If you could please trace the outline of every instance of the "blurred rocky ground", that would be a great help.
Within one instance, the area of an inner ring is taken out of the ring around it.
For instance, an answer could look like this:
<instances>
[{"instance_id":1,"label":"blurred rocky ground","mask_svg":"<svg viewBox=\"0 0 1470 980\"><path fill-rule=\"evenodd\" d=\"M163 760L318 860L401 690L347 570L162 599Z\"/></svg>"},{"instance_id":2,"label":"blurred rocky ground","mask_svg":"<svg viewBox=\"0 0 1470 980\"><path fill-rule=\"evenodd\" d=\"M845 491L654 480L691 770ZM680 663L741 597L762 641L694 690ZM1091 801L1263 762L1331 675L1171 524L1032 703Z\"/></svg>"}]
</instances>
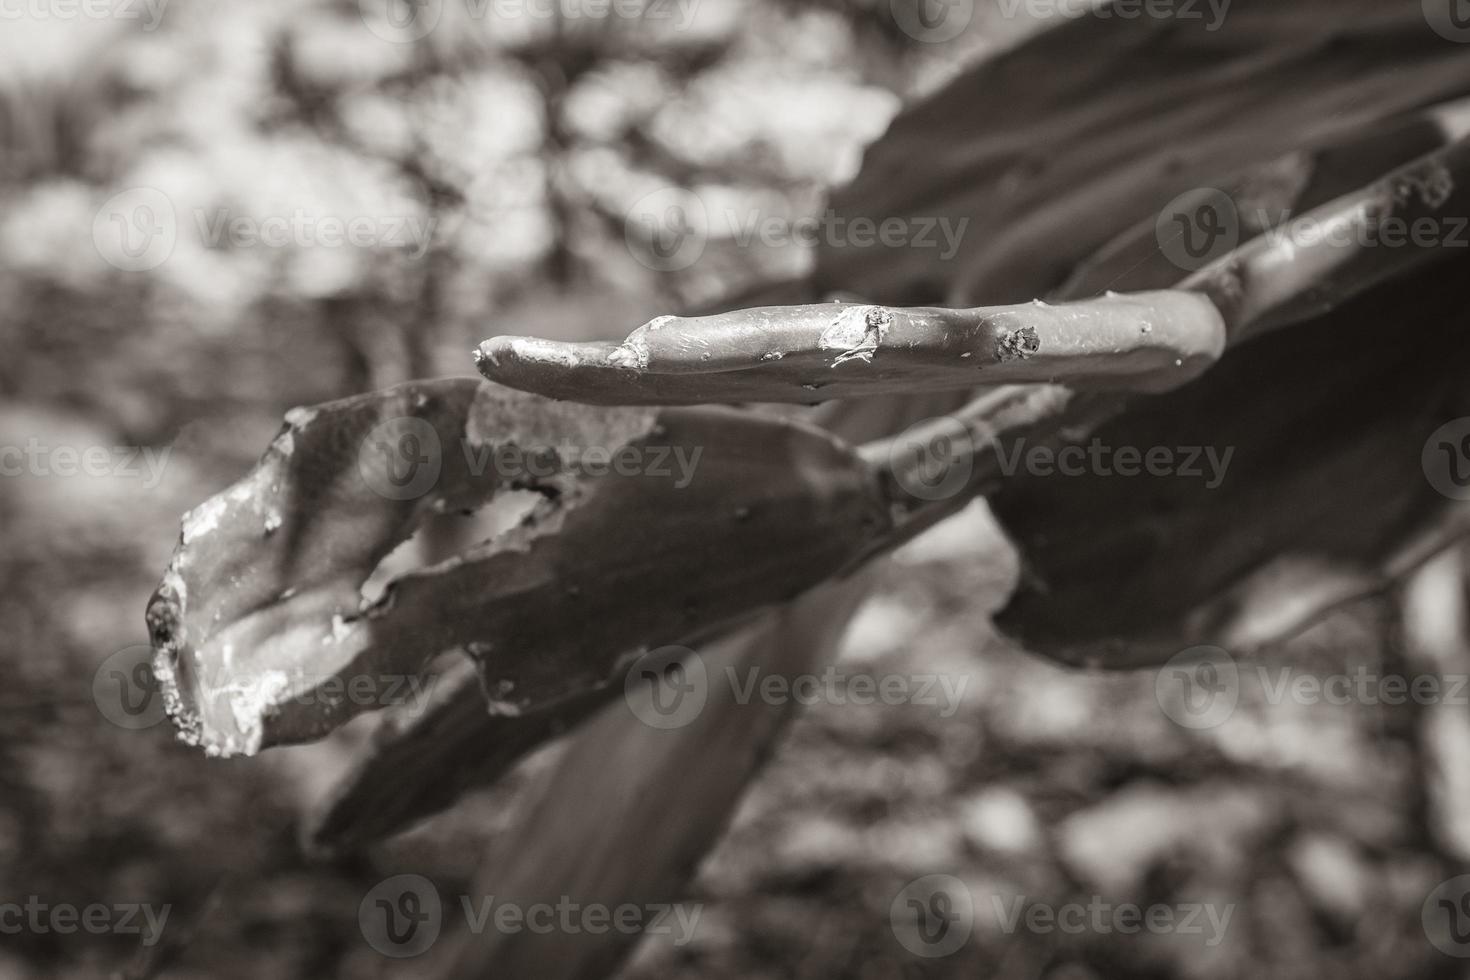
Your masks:
<instances>
[{"instance_id":1,"label":"blurred rocky ground","mask_svg":"<svg viewBox=\"0 0 1470 980\"><path fill-rule=\"evenodd\" d=\"M265 447L286 409L430 374L470 374L469 347L491 333L618 337L651 316L804 269L810 253L799 241L753 245L714 231L698 263L669 271L626 220L652 194L728 212L796 219L819 211L825 189L847 178L900 103L1029 27L983 6L967 35L924 45L896 30L884 4L783 0L655 6L670 16L590 22L462 17L451 4L436 29L412 42L368 3L172 0L160 9L123 3L114 17L21 16L0 26L0 422L0 445L37 447L24 474L0 477L0 663L0 901L171 903L169 941L139 957L134 936L28 931L0 934L0 980L151 974L175 979L412 976L362 941L357 904L374 882L407 867L429 874L447 895L469 886L475 852L502 822L505 793L483 795L372 852L328 863L307 862L296 845L296 816L342 769L358 734L246 760L212 761L174 742L167 722L137 726L97 707L108 658L147 639L141 613L177 538L179 514L235 479ZM1008 646L987 620L1018 571L979 508L900 553L852 629L840 667L846 674L941 674L966 684L953 706L816 704L797 721L696 882L703 923L686 946L647 941L626 971L629 977L1418 977L1456 973L1424 939L1419 906L1450 866L1428 832L1409 724L1391 710L1276 704L1249 687L1229 720L1203 731L1180 727L1161 708L1153 675L1090 676L1059 670ZM1038 902L1203 903L1234 910L1224 936L1006 930L990 897ZM975 937L952 957L915 959L893 937L889 906L908 881L937 872L963 879L977 904ZM1307 670L1333 671L1383 659L1384 609L1347 609L1281 654ZM371 219L359 247L323 244L329 220ZM65 465L64 448L104 447L110 463L94 473Z\"/></svg>"}]
</instances>

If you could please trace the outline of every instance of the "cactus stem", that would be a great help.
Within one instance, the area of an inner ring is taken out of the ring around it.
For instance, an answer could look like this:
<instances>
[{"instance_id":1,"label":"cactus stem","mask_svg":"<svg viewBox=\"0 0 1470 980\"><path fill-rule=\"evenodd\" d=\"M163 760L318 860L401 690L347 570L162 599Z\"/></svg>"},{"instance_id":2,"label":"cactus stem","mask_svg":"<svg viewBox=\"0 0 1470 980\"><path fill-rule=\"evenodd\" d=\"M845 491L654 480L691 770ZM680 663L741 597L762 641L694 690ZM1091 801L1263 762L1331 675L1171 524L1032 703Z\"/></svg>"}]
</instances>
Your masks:
<instances>
[{"instance_id":1,"label":"cactus stem","mask_svg":"<svg viewBox=\"0 0 1470 980\"><path fill-rule=\"evenodd\" d=\"M1179 290L1102 297L1061 305L1033 304L969 309L903 308L850 304L827 304L743 309L702 317L661 317L634 331L623 343L566 343L519 337L496 337L482 344L476 360L480 372L491 381L554 398L597 404L689 404L757 401L807 403L831 399L972 388L980 384L1062 383L1085 388L1160 391L1185 383L1209 366L1224 348L1224 329L1217 310L1204 296Z\"/></svg>"}]
</instances>

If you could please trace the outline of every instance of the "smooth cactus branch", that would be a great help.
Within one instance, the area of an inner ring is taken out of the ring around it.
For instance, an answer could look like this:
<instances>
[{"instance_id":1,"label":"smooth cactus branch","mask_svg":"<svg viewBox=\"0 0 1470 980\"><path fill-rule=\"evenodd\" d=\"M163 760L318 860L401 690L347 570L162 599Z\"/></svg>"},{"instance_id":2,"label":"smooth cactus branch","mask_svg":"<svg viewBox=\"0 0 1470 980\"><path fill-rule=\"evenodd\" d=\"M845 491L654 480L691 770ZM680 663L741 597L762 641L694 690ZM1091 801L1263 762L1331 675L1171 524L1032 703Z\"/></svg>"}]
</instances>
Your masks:
<instances>
[{"instance_id":1,"label":"smooth cactus branch","mask_svg":"<svg viewBox=\"0 0 1470 980\"><path fill-rule=\"evenodd\" d=\"M904 308L859 304L823 304L745 309L701 317L659 317L637 329L622 343L566 343L533 338L499 337L484 342L475 352L478 369L489 380L546 396L594 404L685 404L734 401L814 403L831 399L971 388L988 384L1056 382L1079 388L1161 391L1193 379L1218 357L1224 345L1224 328L1218 312L1205 297L1177 290L1127 295L1111 294L1081 302L1051 305L1042 302L976 309Z\"/></svg>"},{"instance_id":2,"label":"smooth cactus branch","mask_svg":"<svg viewBox=\"0 0 1470 980\"><path fill-rule=\"evenodd\" d=\"M1280 228L1254 238L1182 282L1178 288L1208 295L1223 318L1230 345L1335 309L1382 282L1450 255L1443 239L1470 214L1470 140L1458 140L1360 188L1303 213ZM882 546L885 551L955 512L967 501L1000 485L997 451L1009 440L1023 438L1030 444L1059 444L1082 438L1127 407L1126 393L1099 391L1072 394L1063 387L1016 386L985 392L958 412L891 438L864 445L861 453L875 465L902 524ZM961 489L943 499L926 500L913 494L911 489L933 479L938 445L950 455L942 465L968 474ZM1403 228L1409 235L1397 248L1389 234Z\"/></svg>"},{"instance_id":3,"label":"smooth cactus branch","mask_svg":"<svg viewBox=\"0 0 1470 980\"><path fill-rule=\"evenodd\" d=\"M1325 313L1366 290L1423 265L1452 256L1470 240L1470 139L1460 139L1346 195L1324 204L1263 233L1204 268L1179 286L1210 296L1225 317L1232 342Z\"/></svg>"},{"instance_id":4,"label":"smooth cactus branch","mask_svg":"<svg viewBox=\"0 0 1470 980\"><path fill-rule=\"evenodd\" d=\"M1006 439L1018 430L1037 427L1064 415L1074 396L1067 387L1054 385L1008 385L985 391L957 413L923 421L898 435L864 444L858 451L879 473L880 485L897 521L894 533L877 544L876 550L890 550L937 521L961 509L970 499L996 488L1004 477L1000 453Z\"/></svg>"}]
</instances>

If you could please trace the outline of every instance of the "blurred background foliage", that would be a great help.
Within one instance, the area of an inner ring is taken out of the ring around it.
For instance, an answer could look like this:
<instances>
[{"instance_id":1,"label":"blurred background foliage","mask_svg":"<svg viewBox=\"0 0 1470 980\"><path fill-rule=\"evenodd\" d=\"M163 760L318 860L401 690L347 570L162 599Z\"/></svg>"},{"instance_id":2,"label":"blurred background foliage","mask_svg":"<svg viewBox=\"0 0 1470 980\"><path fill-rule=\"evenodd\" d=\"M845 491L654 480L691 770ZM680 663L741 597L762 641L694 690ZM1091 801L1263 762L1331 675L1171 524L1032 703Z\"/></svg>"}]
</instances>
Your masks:
<instances>
[{"instance_id":1,"label":"blurred background foliage","mask_svg":"<svg viewBox=\"0 0 1470 980\"><path fill-rule=\"evenodd\" d=\"M296 849L295 818L344 765L361 725L323 744L222 763L175 744L167 724L125 732L103 718L90 693L97 666L116 650L146 641L141 612L176 540L179 514L239 476L269 441L286 409L424 376L470 373L469 347L493 333L618 337L647 319L806 270L810 251L714 238L695 265L669 274L652 269L625 217L640 197L667 187L694 188L733 211L794 219L817 213L900 105L1034 27L982 4L964 36L924 45L903 34L884 0L694 0L642 18L484 20L448 3L439 28L415 42L396 41L369 3L171 0L157 19L24 17L0 25L0 340L0 442L169 449L158 484L139 476L2 479L0 601L6 682L0 697L0 899L37 894L54 903L172 902L169 941L141 956L131 936L0 935L0 979L101 976L118 970L180 978L414 976L414 965L383 960L361 940L356 909L366 887L399 870L430 873L447 896L467 888L477 851L502 823L516 780L364 855L312 865ZM1454 866L1428 829L1412 719L1402 710L1274 705L1249 687L1228 724L1198 733L1175 727L1156 707L1152 675L1090 676L1061 671L1013 649L988 626L1017 570L982 513L974 511L901 552L850 632L843 667L856 671L951 671L970 680L960 711L944 719L929 707L816 706L798 721L695 885L705 916L690 947L644 944L626 972L631 977L998 977L1453 976L1457 969L1423 940L1421 899ZM1216 948L1183 935L1003 935L983 928L960 955L930 962L911 959L888 932L888 903L908 879L937 871L961 876L976 894L1022 891L1041 900L1234 903L1231 932ZM195 214L292 215L389 216L433 229L423 248L236 247L211 241ZM174 251L156 269L132 273L103 261L92 233L110 198L135 186L162 190L180 214ZM1339 614L1279 655L1314 671L1391 661L1388 608L1373 604Z\"/></svg>"}]
</instances>

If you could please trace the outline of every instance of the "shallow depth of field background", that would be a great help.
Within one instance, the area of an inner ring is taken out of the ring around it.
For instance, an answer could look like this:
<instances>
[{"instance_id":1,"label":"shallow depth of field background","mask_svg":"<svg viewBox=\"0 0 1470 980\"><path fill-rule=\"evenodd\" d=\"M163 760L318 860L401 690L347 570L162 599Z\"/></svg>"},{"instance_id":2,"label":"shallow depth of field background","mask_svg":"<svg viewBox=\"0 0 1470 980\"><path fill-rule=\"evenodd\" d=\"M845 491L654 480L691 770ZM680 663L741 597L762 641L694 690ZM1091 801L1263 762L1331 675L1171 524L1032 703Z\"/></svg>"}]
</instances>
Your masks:
<instances>
[{"instance_id":1,"label":"shallow depth of field background","mask_svg":"<svg viewBox=\"0 0 1470 980\"><path fill-rule=\"evenodd\" d=\"M91 695L96 667L118 649L146 642L142 611L175 543L180 513L240 476L267 444L286 409L429 375L473 373L468 350L491 333L618 337L649 318L804 269L805 247L712 239L692 267L661 273L629 236L625 215L644 194L684 185L733 212L789 220L821 212L825 187L849 178L899 105L1032 26L982 3L964 37L920 44L896 28L887 1L792 0L662 3L663 18L448 20L416 44L379 38L356 3L169 1L156 25L140 2L137 19L8 17L0 32L0 444L168 448L162 475L0 477L0 901L172 903L170 927L193 932L162 977L274 978L413 976L413 965L383 960L357 932L358 900L380 878L406 869L431 874L446 896L466 889L484 841L501 827L511 791L481 794L414 832L347 861L312 865L297 853L293 819L339 772L362 726L320 745L223 763L174 743L168 724L128 732L106 720ZM1249 681L1230 720L1201 732L1176 726L1158 706L1153 674L1090 676L1062 671L1009 646L987 623L1018 570L978 508L901 552L849 633L842 668L850 672L943 672L966 679L965 698L949 718L928 706L817 705L796 722L694 885L704 915L689 946L645 945L627 968L627 977L1411 977L1460 975L1420 929L1422 898L1456 868L1428 833L1413 708L1275 704ZM1209 903L1232 911L1226 936L999 931L986 911L965 950L941 960L913 959L889 931L888 905L907 881L932 872L958 875L976 896L1023 894L1038 902ZM352 247L209 241L212 220L367 216L432 229L425 241ZM134 961L132 937L0 933L0 979L103 976ZM93 237L116 195L146 186L176 207L178 235L165 259L143 272L108 263ZM1279 661L1330 674L1383 660L1386 610L1370 603L1340 613L1278 654Z\"/></svg>"}]
</instances>

